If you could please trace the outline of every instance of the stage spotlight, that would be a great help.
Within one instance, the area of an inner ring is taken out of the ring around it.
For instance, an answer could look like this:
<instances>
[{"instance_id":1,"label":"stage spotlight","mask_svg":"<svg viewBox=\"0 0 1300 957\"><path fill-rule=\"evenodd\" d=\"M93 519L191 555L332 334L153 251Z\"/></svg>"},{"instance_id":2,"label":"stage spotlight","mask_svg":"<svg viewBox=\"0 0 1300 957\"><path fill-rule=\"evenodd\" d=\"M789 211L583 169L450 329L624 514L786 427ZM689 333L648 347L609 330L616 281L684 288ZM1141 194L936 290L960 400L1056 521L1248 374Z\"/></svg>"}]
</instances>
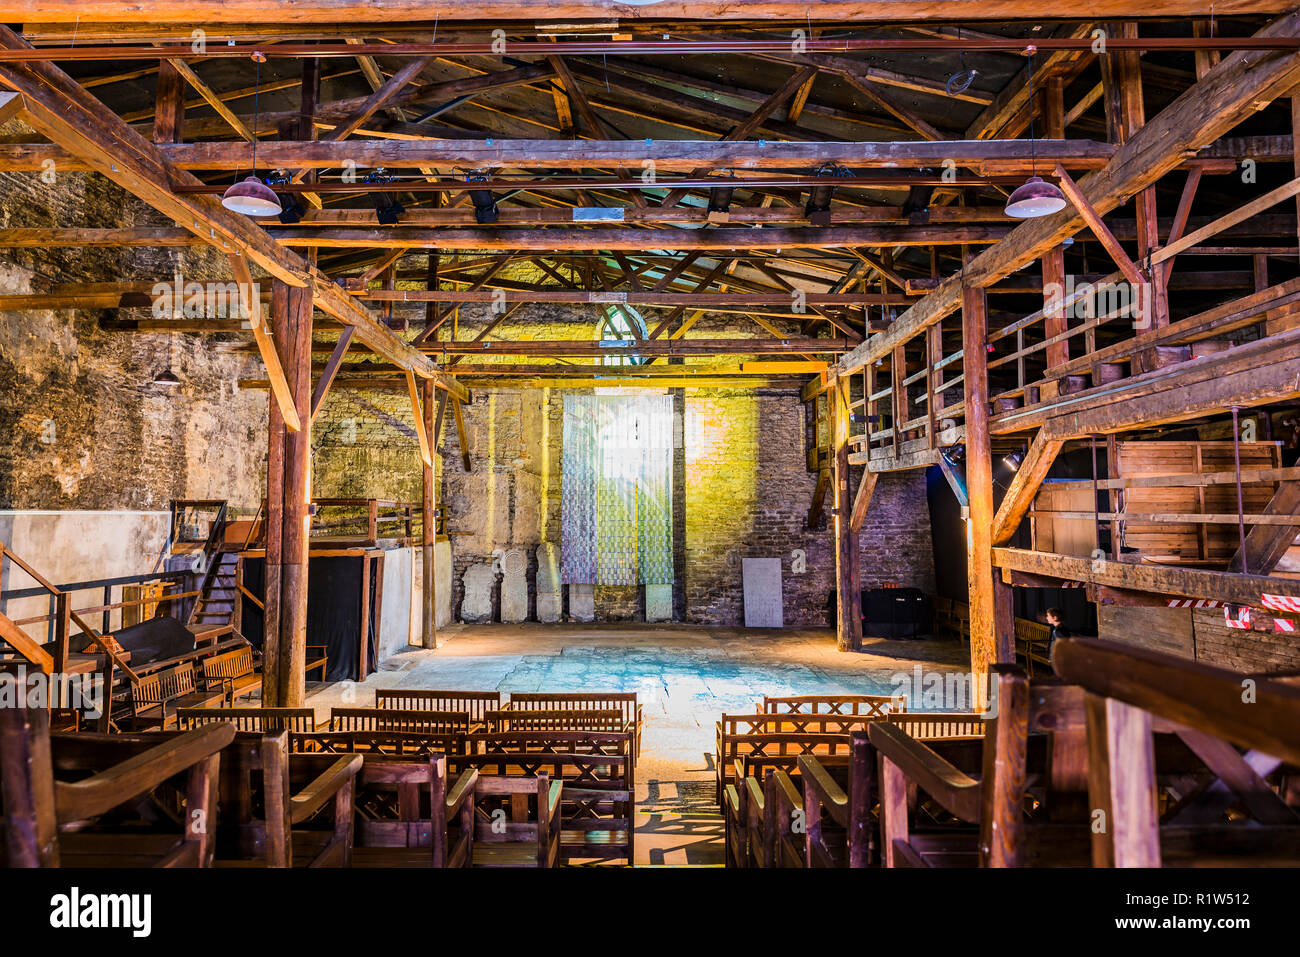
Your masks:
<instances>
[{"instance_id":1,"label":"stage spotlight","mask_svg":"<svg viewBox=\"0 0 1300 957\"><path fill-rule=\"evenodd\" d=\"M383 191L375 191L371 193L371 198L376 208L377 220L380 225L394 225L398 223L406 211L394 193ZM367 174L366 183L374 185L391 183L392 179L383 168L378 168Z\"/></svg>"},{"instance_id":2,"label":"stage spotlight","mask_svg":"<svg viewBox=\"0 0 1300 957\"><path fill-rule=\"evenodd\" d=\"M499 211L494 194L488 189L480 188L472 189L468 191L475 210L475 217L477 224L486 225L497 223ZM489 181L489 176L482 172L474 172L466 175L466 183L485 183Z\"/></svg>"},{"instance_id":3,"label":"stage spotlight","mask_svg":"<svg viewBox=\"0 0 1300 957\"><path fill-rule=\"evenodd\" d=\"M729 210L733 197L734 187L727 185L711 188L709 194L709 200L707 208L708 218L712 222L729 220ZM729 171L725 171L725 177L730 178L734 175Z\"/></svg>"},{"instance_id":4,"label":"stage spotlight","mask_svg":"<svg viewBox=\"0 0 1300 957\"><path fill-rule=\"evenodd\" d=\"M295 193L287 192L281 196L277 194L281 206L281 210L278 218L283 225L291 225L299 223L305 214L306 210ZM267 185L273 188L277 186L285 186L289 184L288 174L283 170L279 170L266 178Z\"/></svg>"},{"instance_id":5,"label":"stage spotlight","mask_svg":"<svg viewBox=\"0 0 1300 957\"><path fill-rule=\"evenodd\" d=\"M1013 472L1018 470L1022 463L1025 456L1025 452L1017 451L1004 456L1003 461Z\"/></svg>"},{"instance_id":6,"label":"stage spotlight","mask_svg":"<svg viewBox=\"0 0 1300 957\"><path fill-rule=\"evenodd\" d=\"M836 188L833 182L815 185L810 189L805 210L811 224L817 226L826 226L830 224L830 205ZM851 176L851 172L847 168L833 164L825 164L817 170L816 176L829 179Z\"/></svg>"}]
</instances>

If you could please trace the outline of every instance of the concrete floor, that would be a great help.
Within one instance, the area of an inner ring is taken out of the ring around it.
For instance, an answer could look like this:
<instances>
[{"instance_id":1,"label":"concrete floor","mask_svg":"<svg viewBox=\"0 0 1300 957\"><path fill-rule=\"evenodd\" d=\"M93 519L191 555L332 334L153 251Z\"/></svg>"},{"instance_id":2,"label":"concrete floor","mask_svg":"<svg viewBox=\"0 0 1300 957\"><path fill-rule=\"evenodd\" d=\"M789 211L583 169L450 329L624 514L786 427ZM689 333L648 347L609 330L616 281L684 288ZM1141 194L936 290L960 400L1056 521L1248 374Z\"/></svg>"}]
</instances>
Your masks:
<instances>
[{"instance_id":1,"label":"concrete floor","mask_svg":"<svg viewBox=\"0 0 1300 957\"><path fill-rule=\"evenodd\" d=\"M962 671L969 667L966 649L952 641L895 641L868 639L861 654L838 654L833 633L826 629L759 631L622 623L592 625L456 625L440 632L438 650L412 649L386 659L363 683L323 686L308 698L320 721L327 720L329 707L346 702L363 706L373 703L372 688L497 690L507 692L636 691L646 715L638 770L637 864L656 865L721 865L723 858L722 820L713 799L715 722L721 713L752 713L763 695L835 693L888 693L894 690L893 676L920 663L935 671Z\"/></svg>"}]
</instances>

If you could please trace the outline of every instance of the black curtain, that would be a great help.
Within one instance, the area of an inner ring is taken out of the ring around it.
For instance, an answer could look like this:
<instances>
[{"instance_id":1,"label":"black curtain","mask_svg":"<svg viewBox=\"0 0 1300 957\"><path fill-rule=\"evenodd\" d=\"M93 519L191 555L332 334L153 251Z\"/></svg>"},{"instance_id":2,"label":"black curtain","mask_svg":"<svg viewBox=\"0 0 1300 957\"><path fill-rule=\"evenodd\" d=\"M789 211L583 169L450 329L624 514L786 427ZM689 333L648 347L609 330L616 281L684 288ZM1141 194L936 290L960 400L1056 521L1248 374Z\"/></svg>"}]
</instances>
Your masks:
<instances>
[{"instance_id":1,"label":"black curtain","mask_svg":"<svg viewBox=\"0 0 1300 957\"><path fill-rule=\"evenodd\" d=\"M361 618L363 564L369 558L349 556L313 557L308 562L307 645L325 645L328 658L325 678L329 681L362 680L366 675L360 674L360 641L367 641L367 674L373 671L377 648L376 598L378 591L377 574L369 576L368 614L363 633ZM263 612L244 596L242 610L244 635L260 649L263 641ZM255 595L264 593L265 559L244 559L244 583Z\"/></svg>"}]
</instances>

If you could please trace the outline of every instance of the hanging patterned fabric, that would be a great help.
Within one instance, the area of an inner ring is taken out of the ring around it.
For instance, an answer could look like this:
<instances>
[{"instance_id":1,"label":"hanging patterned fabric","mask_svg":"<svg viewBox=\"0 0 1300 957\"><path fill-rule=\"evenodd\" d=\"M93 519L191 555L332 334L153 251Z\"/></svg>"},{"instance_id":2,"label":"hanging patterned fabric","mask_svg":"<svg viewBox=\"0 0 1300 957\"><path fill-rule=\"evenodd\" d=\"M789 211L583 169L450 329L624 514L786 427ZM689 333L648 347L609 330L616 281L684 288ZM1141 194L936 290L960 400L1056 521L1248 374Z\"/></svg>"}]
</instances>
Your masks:
<instances>
[{"instance_id":1,"label":"hanging patterned fabric","mask_svg":"<svg viewBox=\"0 0 1300 957\"><path fill-rule=\"evenodd\" d=\"M613 585L672 584L673 578L671 499L672 477L672 402L669 396L566 395L562 453L561 574L564 583Z\"/></svg>"}]
</instances>

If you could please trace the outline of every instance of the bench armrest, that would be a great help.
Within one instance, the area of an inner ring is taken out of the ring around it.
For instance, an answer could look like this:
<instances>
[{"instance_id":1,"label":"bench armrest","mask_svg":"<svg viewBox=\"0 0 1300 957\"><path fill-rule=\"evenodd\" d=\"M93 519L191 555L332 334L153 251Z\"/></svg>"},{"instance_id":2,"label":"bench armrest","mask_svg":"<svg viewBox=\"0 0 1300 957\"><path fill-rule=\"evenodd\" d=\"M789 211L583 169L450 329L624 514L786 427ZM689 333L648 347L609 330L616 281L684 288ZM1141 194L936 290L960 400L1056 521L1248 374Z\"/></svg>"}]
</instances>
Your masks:
<instances>
[{"instance_id":1,"label":"bench armrest","mask_svg":"<svg viewBox=\"0 0 1300 957\"><path fill-rule=\"evenodd\" d=\"M313 815L344 786L350 782L360 771L364 760L362 755L356 754L340 758L299 793L291 798L291 824L299 824Z\"/></svg>"},{"instance_id":2,"label":"bench armrest","mask_svg":"<svg viewBox=\"0 0 1300 957\"><path fill-rule=\"evenodd\" d=\"M465 802L474 800L475 790L479 774L478 769L472 768L460 775L445 799L445 810L448 815L452 815L460 811Z\"/></svg>"},{"instance_id":3,"label":"bench armrest","mask_svg":"<svg viewBox=\"0 0 1300 957\"><path fill-rule=\"evenodd\" d=\"M914 738L899 726L876 721L869 726L869 741L881 755L896 765L908 779L914 782L948 811L964 821L974 823L980 821L980 782L970 777L922 742Z\"/></svg>"},{"instance_id":4,"label":"bench armrest","mask_svg":"<svg viewBox=\"0 0 1300 957\"><path fill-rule=\"evenodd\" d=\"M743 810L741 803L740 793L734 784L728 784L725 789L724 794L724 812L729 816L740 817Z\"/></svg>"},{"instance_id":5,"label":"bench armrest","mask_svg":"<svg viewBox=\"0 0 1300 957\"><path fill-rule=\"evenodd\" d=\"M563 782L557 780L550 783L547 801L548 805L548 819L554 821L558 821L560 803L563 790Z\"/></svg>"},{"instance_id":6,"label":"bench armrest","mask_svg":"<svg viewBox=\"0 0 1300 957\"><path fill-rule=\"evenodd\" d=\"M747 795L747 803L750 808L754 808L760 813L764 810L765 800L763 786L756 778L752 777L744 778L744 785Z\"/></svg>"},{"instance_id":7,"label":"bench armrest","mask_svg":"<svg viewBox=\"0 0 1300 957\"><path fill-rule=\"evenodd\" d=\"M773 774L778 802L778 808L783 801L790 809L803 809L802 794L795 788L789 775L784 770L776 770Z\"/></svg>"},{"instance_id":8,"label":"bench armrest","mask_svg":"<svg viewBox=\"0 0 1300 957\"><path fill-rule=\"evenodd\" d=\"M816 795L825 813L842 826L848 827L849 817L848 796L830 776L820 761L815 756L801 755L798 760L805 793L811 792Z\"/></svg>"},{"instance_id":9,"label":"bench armrest","mask_svg":"<svg viewBox=\"0 0 1300 957\"><path fill-rule=\"evenodd\" d=\"M73 783L58 782L56 788L56 817L61 822L82 820L98 816L132 798L148 791L177 774L220 751L235 739L235 726L228 722L213 722L129 758L87 779Z\"/></svg>"}]
</instances>

